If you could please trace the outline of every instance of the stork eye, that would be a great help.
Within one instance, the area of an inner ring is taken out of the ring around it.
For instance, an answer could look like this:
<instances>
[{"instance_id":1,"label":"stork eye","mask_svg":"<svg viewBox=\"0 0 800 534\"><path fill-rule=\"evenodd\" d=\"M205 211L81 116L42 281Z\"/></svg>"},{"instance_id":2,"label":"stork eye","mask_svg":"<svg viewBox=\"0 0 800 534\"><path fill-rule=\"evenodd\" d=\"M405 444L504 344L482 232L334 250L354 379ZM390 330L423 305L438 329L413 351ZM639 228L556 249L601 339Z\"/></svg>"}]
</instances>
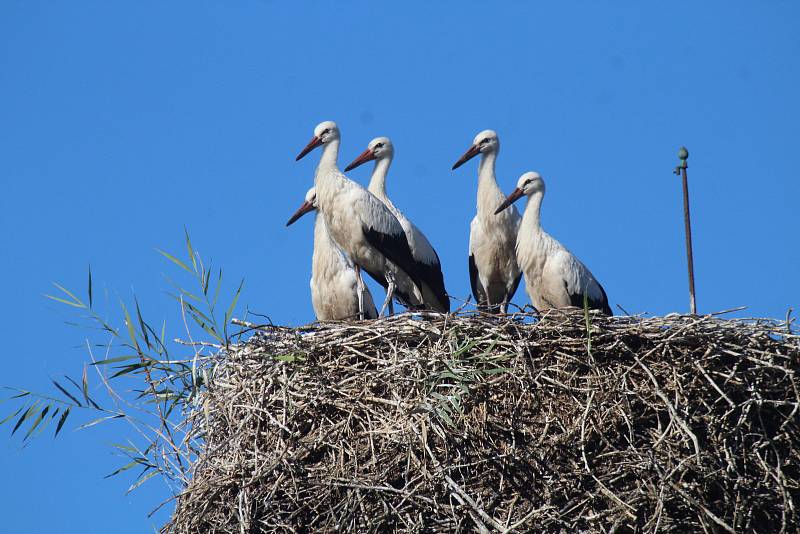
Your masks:
<instances>
[{"instance_id":1,"label":"stork eye","mask_svg":"<svg viewBox=\"0 0 800 534\"><path fill-rule=\"evenodd\" d=\"M488 138L485 138L479 143L483 145L483 144L487 144L489 141L489 139Z\"/></svg>"},{"instance_id":2,"label":"stork eye","mask_svg":"<svg viewBox=\"0 0 800 534\"><path fill-rule=\"evenodd\" d=\"M326 128L322 131L321 135L325 135L329 133L330 130Z\"/></svg>"},{"instance_id":3,"label":"stork eye","mask_svg":"<svg viewBox=\"0 0 800 534\"><path fill-rule=\"evenodd\" d=\"M384 143L380 142L382 143L377 143L375 146L375 148L382 148L384 147Z\"/></svg>"}]
</instances>

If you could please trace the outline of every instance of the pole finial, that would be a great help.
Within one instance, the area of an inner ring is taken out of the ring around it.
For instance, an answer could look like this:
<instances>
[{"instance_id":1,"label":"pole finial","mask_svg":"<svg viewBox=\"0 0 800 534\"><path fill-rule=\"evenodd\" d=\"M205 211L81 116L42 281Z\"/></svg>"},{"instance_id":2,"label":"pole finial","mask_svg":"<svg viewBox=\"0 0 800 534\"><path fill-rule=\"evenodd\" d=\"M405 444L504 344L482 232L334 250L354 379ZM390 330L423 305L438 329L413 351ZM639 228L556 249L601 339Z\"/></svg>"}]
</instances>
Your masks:
<instances>
[{"instance_id":1,"label":"pole finial","mask_svg":"<svg viewBox=\"0 0 800 534\"><path fill-rule=\"evenodd\" d=\"M681 161L678 165L674 170L674 174L679 175L681 174L681 170L688 168L687 160L689 155L688 150L685 146L681 146L678 153L678 156Z\"/></svg>"}]
</instances>

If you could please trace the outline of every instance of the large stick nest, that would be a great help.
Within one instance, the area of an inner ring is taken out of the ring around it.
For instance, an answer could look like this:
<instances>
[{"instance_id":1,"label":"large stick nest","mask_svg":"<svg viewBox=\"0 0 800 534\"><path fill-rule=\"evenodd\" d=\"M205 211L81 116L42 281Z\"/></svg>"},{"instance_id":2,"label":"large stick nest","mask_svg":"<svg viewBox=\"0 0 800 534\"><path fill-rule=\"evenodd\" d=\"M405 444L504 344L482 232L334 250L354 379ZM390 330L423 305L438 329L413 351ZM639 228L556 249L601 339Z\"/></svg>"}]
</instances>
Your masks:
<instances>
[{"instance_id":1,"label":"large stick nest","mask_svg":"<svg viewBox=\"0 0 800 534\"><path fill-rule=\"evenodd\" d=\"M800 370L800 337L784 322L761 320L726 320L713 316L607 317L575 311L549 313L536 322L531 316L399 316L375 321L316 325L297 329L263 326L254 337L218 355L213 377L189 418L203 445L190 484L179 497L173 519L164 530L177 533L290 531L553 532L775 532L794 531L800 523L800 423L797 375Z\"/></svg>"}]
</instances>

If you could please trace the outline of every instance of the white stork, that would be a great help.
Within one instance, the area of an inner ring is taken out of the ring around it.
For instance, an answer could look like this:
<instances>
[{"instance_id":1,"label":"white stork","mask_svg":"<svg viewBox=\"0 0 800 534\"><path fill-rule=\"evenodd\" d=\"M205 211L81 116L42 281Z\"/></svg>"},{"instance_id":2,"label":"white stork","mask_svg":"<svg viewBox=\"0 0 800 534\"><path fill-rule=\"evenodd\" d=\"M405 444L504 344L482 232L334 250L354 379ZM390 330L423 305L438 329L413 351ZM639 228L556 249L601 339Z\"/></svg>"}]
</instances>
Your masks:
<instances>
[{"instance_id":1,"label":"white stork","mask_svg":"<svg viewBox=\"0 0 800 534\"><path fill-rule=\"evenodd\" d=\"M350 319L359 316L358 280L353 264L331 239L323 218L316 213L314 227L314 244L312 258L312 274L310 285L313 308L317 319L321 321ZM307 213L317 209L315 188L311 188L306 194L304 202L292 216L286 224L288 226ZM366 289L364 295L364 314L366 319L377 319L377 311L370 292Z\"/></svg>"},{"instance_id":2,"label":"white stork","mask_svg":"<svg viewBox=\"0 0 800 534\"><path fill-rule=\"evenodd\" d=\"M472 291L480 309L496 312L506 313L508 304L516 291L521 277L521 273L516 258L515 247L520 220L519 212L513 205L498 216L493 215L496 208L505 198L497 183L495 175L495 164L499 148L499 138L493 130L484 130L475 137L472 145L454 165L453 170L480 153L481 158L478 170L477 213L470 225L469 260L469 269Z\"/></svg>"},{"instance_id":3,"label":"white stork","mask_svg":"<svg viewBox=\"0 0 800 534\"><path fill-rule=\"evenodd\" d=\"M612 314L605 291L586 266L560 243L540 228L540 211L545 189L544 181L537 172L527 172L519 178L516 189L500 204L495 213L500 213L522 196L527 196L528 200L519 231L516 245L517 259L524 273L527 292L534 306L541 311L550 308L558 308L571 306L584 307L584 294L590 308L599 310L608 315Z\"/></svg>"},{"instance_id":4,"label":"white stork","mask_svg":"<svg viewBox=\"0 0 800 534\"><path fill-rule=\"evenodd\" d=\"M317 147L322 146L323 152L315 173L315 184L318 207L323 216L331 238L344 251L354 264L359 282L360 308L363 312L364 284L360 274L361 268L387 289L387 296L381 309L381 314L391 304L395 291L407 307L416 308L421 306L423 302L419 288L420 284L414 269L414 262L403 228L388 208L364 188L346 177L337 167L340 133L335 122L325 121L316 126L311 140L295 159L300 159Z\"/></svg>"},{"instance_id":5,"label":"white stork","mask_svg":"<svg viewBox=\"0 0 800 534\"><path fill-rule=\"evenodd\" d=\"M375 164L367 190L386 205L402 226L409 244L412 255L416 263L416 272L422 283L421 290L425 307L441 312L446 313L450 311L450 304L445 287L439 257L427 238L392 202L388 197L386 191L386 177L394 155L393 145L390 139L386 137L379 137L372 140L365 151L345 168L345 172L353 169L366 162L375 160Z\"/></svg>"}]
</instances>

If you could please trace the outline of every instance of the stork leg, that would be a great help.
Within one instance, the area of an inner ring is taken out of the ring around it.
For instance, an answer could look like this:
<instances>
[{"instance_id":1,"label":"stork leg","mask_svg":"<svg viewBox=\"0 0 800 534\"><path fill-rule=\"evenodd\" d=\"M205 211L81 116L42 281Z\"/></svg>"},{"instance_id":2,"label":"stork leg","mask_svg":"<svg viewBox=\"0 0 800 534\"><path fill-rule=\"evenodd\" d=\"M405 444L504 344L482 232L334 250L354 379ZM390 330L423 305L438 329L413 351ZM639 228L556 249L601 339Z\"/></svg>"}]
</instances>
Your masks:
<instances>
[{"instance_id":1,"label":"stork leg","mask_svg":"<svg viewBox=\"0 0 800 534\"><path fill-rule=\"evenodd\" d=\"M393 272L388 269L385 276L387 283L387 287L386 298L380 311L379 316L383 315L384 312L388 306L390 314L394 313L392 300L396 286Z\"/></svg>"},{"instance_id":2,"label":"stork leg","mask_svg":"<svg viewBox=\"0 0 800 534\"><path fill-rule=\"evenodd\" d=\"M359 314L358 313L359 320L365 320L364 301L364 293L365 287L363 279L361 275L361 270L359 266L355 263L354 268L356 274Z\"/></svg>"}]
</instances>

